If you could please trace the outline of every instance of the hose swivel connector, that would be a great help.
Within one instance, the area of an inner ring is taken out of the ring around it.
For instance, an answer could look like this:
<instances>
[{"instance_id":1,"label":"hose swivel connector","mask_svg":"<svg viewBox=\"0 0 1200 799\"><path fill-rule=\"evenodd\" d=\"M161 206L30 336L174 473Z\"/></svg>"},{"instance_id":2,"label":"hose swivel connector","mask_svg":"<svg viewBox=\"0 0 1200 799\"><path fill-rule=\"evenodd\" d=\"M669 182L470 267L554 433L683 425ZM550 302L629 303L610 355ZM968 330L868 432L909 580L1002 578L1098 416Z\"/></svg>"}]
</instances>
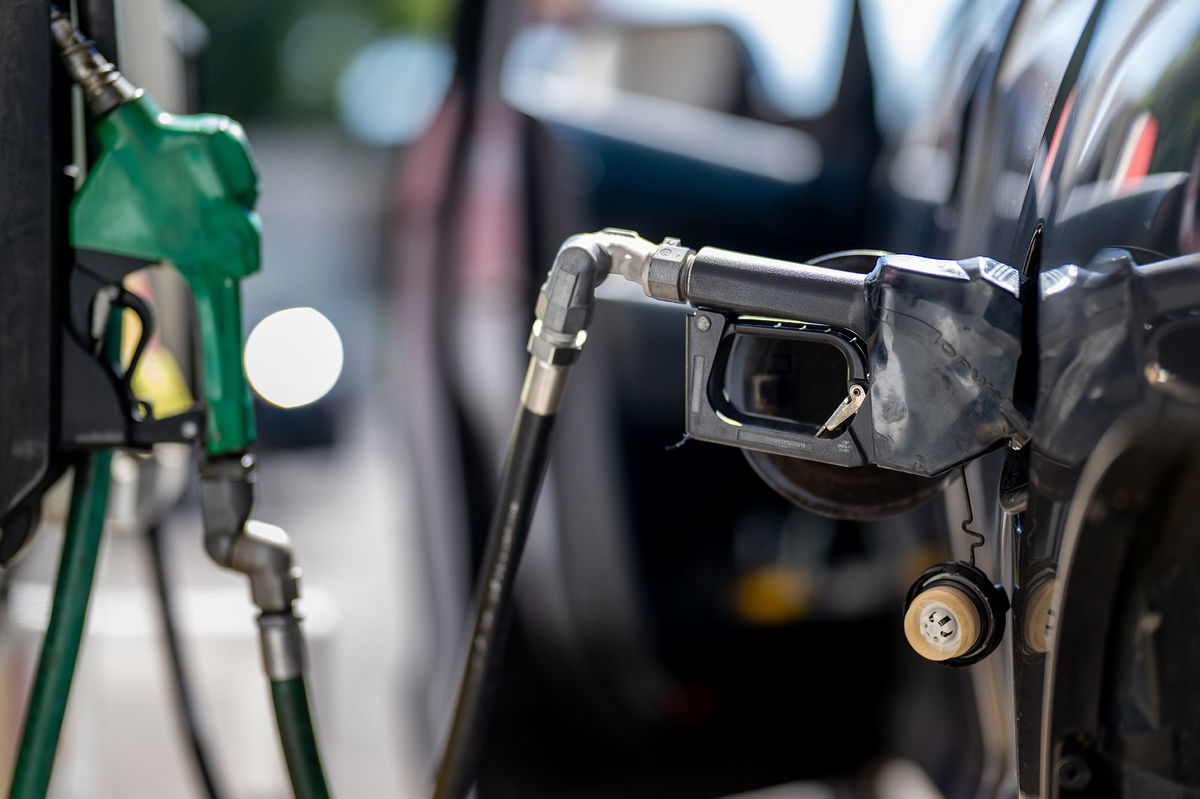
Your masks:
<instances>
[{"instance_id":1,"label":"hose swivel connector","mask_svg":"<svg viewBox=\"0 0 1200 799\"><path fill-rule=\"evenodd\" d=\"M85 37L57 7L51 5L51 30L66 68L72 78L83 90L85 101L90 111L97 116L103 116L119 106L138 97L142 93L118 71L115 66L96 50L93 42Z\"/></svg>"},{"instance_id":2,"label":"hose swivel connector","mask_svg":"<svg viewBox=\"0 0 1200 799\"><path fill-rule=\"evenodd\" d=\"M627 230L608 228L598 232L576 235L566 240L559 251L538 296L535 319L527 346L531 359L522 395L522 406L543 417L555 413L561 402L566 370L579 358L595 302L595 289L613 272L639 284L649 297L683 303L686 270L695 254L674 239L667 239L659 246Z\"/></svg>"},{"instance_id":3,"label":"hose swivel connector","mask_svg":"<svg viewBox=\"0 0 1200 799\"><path fill-rule=\"evenodd\" d=\"M577 360L586 339L586 331L594 304L594 291L607 275L610 263L609 256L594 234L583 234L568 239L560 249L539 293L527 349L531 357L521 397L522 406L538 416L553 416L559 408L569 369Z\"/></svg>"},{"instance_id":4,"label":"hose swivel connector","mask_svg":"<svg viewBox=\"0 0 1200 799\"><path fill-rule=\"evenodd\" d=\"M294 565L292 548L286 532L280 527L249 519L253 505L255 477L253 457L247 453L238 455L208 458L201 468L201 499L206 551L219 566L247 575L250 581L251 599L261 611L259 621L265 670L273 681L298 677L303 672L303 639L293 603L299 596L300 569Z\"/></svg>"}]
</instances>

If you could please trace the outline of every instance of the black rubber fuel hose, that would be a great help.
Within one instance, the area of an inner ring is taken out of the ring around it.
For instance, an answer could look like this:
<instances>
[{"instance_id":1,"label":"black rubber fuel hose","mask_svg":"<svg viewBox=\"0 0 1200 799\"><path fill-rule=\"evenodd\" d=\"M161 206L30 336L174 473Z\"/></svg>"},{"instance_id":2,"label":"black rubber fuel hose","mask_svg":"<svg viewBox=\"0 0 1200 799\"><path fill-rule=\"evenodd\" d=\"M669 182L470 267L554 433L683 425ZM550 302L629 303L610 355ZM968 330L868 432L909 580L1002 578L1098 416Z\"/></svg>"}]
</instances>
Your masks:
<instances>
[{"instance_id":1,"label":"black rubber fuel hose","mask_svg":"<svg viewBox=\"0 0 1200 799\"><path fill-rule=\"evenodd\" d=\"M210 799L220 799L224 794L218 787L209 747L199 720L180 636L178 613L170 583L164 547L165 528L160 524L153 524L147 531L146 536L153 574L154 586L171 673L172 686L181 727L187 741L197 775L203 785L204 795Z\"/></svg>"},{"instance_id":2,"label":"black rubber fuel hose","mask_svg":"<svg viewBox=\"0 0 1200 799\"><path fill-rule=\"evenodd\" d=\"M492 704L500 675L503 651L513 611L512 599L519 562L528 534L547 465L555 415L536 415L523 406L518 413L508 448L477 587L472 634L443 756L436 777L434 799L463 799L471 789L475 779Z\"/></svg>"}]
</instances>

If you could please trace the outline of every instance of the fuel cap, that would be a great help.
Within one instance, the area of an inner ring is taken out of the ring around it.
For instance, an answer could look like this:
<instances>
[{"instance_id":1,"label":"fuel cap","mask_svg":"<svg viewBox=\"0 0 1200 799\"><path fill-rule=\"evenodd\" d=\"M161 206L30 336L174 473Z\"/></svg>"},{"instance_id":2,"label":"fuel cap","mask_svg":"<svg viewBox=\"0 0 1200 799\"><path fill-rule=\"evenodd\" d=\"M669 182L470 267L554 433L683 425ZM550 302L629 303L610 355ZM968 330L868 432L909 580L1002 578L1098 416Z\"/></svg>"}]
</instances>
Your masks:
<instances>
[{"instance_id":1,"label":"fuel cap","mask_svg":"<svg viewBox=\"0 0 1200 799\"><path fill-rule=\"evenodd\" d=\"M979 611L965 592L949 585L935 585L919 594L906 612L904 626L906 638L914 650L924 658L934 661L943 661L963 655L970 651L978 640L981 624Z\"/></svg>"},{"instance_id":2,"label":"fuel cap","mask_svg":"<svg viewBox=\"0 0 1200 799\"><path fill-rule=\"evenodd\" d=\"M938 564L924 571L909 590L904 607L904 632L909 645L925 659L953 666L964 666L977 662L992 652L1003 638L1006 614L1009 607L1007 596L983 571L968 563L955 561Z\"/></svg>"}]
</instances>

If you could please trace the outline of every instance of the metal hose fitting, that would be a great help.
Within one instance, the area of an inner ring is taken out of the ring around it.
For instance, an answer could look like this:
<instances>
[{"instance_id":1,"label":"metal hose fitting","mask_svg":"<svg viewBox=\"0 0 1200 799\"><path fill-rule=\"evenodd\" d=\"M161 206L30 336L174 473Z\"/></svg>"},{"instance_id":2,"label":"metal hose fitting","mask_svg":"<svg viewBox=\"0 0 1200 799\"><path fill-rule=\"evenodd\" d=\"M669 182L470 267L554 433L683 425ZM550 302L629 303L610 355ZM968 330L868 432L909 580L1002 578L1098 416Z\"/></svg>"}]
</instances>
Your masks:
<instances>
[{"instance_id":1,"label":"metal hose fitting","mask_svg":"<svg viewBox=\"0 0 1200 799\"><path fill-rule=\"evenodd\" d=\"M81 86L87 106L94 115L101 116L138 96L142 93L119 72L115 66L96 50L93 42L85 37L57 7L51 5L51 30L66 68L73 80Z\"/></svg>"},{"instance_id":2,"label":"metal hose fitting","mask_svg":"<svg viewBox=\"0 0 1200 799\"><path fill-rule=\"evenodd\" d=\"M238 456L209 458L201 467L201 499L206 551L218 565L249 576L251 599L261 611L259 622L265 670L272 680L284 680L299 676L303 670L303 639L293 603L299 596L300 570L294 565L291 542L283 528L250 519L254 496L254 460L248 453Z\"/></svg>"},{"instance_id":3,"label":"metal hose fitting","mask_svg":"<svg viewBox=\"0 0 1200 799\"><path fill-rule=\"evenodd\" d=\"M674 302L683 302L686 270L695 254L670 237L658 246L628 230L609 228L601 231L573 236L564 242L540 290L535 311L536 315L527 346L531 358L521 396L522 406L535 414L546 416L556 413L561 403L568 369L577 360L586 338L586 331L594 306L596 289L612 272L640 285L649 297Z\"/></svg>"}]
</instances>

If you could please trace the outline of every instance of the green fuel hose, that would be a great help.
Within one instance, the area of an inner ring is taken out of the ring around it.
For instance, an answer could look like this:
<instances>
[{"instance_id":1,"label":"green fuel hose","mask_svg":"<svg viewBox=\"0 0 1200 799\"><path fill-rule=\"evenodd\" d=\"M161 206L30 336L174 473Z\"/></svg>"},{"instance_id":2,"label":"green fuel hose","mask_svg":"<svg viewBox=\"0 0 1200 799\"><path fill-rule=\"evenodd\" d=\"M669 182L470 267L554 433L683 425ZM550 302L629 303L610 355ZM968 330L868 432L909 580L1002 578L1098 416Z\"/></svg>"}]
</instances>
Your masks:
<instances>
[{"instance_id":1,"label":"green fuel hose","mask_svg":"<svg viewBox=\"0 0 1200 799\"><path fill-rule=\"evenodd\" d=\"M305 681L303 675L289 680L271 681L271 692L278 728L288 770L296 799L329 799L330 794L323 771L313 727Z\"/></svg>"},{"instance_id":2,"label":"green fuel hose","mask_svg":"<svg viewBox=\"0 0 1200 799\"><path fill-rule=\"evenodd\" d=\"M76 460L71 500L50 616L40 655L10 789L9 799L44 799L47 792L83 634L103 532L109 493L112 450L98 450ZM111 363L119 363L122 334L122 313L111 312L103 340L104 357Z\"/></svg>"},{"instance_id":3,"label":"green fuel hose","mask_svg":"<svg viewBox=\"0 0 1200 799\"><path fill-rule=\"evenodd\" d=\"M43 799L47 791L83 633L103 530L109 489L109 477L112 451L104 450L92 453L80 460L76 468L71 502L51 614L43 643L9 795L10 799Z\"/></svg>"}]
</instances>

